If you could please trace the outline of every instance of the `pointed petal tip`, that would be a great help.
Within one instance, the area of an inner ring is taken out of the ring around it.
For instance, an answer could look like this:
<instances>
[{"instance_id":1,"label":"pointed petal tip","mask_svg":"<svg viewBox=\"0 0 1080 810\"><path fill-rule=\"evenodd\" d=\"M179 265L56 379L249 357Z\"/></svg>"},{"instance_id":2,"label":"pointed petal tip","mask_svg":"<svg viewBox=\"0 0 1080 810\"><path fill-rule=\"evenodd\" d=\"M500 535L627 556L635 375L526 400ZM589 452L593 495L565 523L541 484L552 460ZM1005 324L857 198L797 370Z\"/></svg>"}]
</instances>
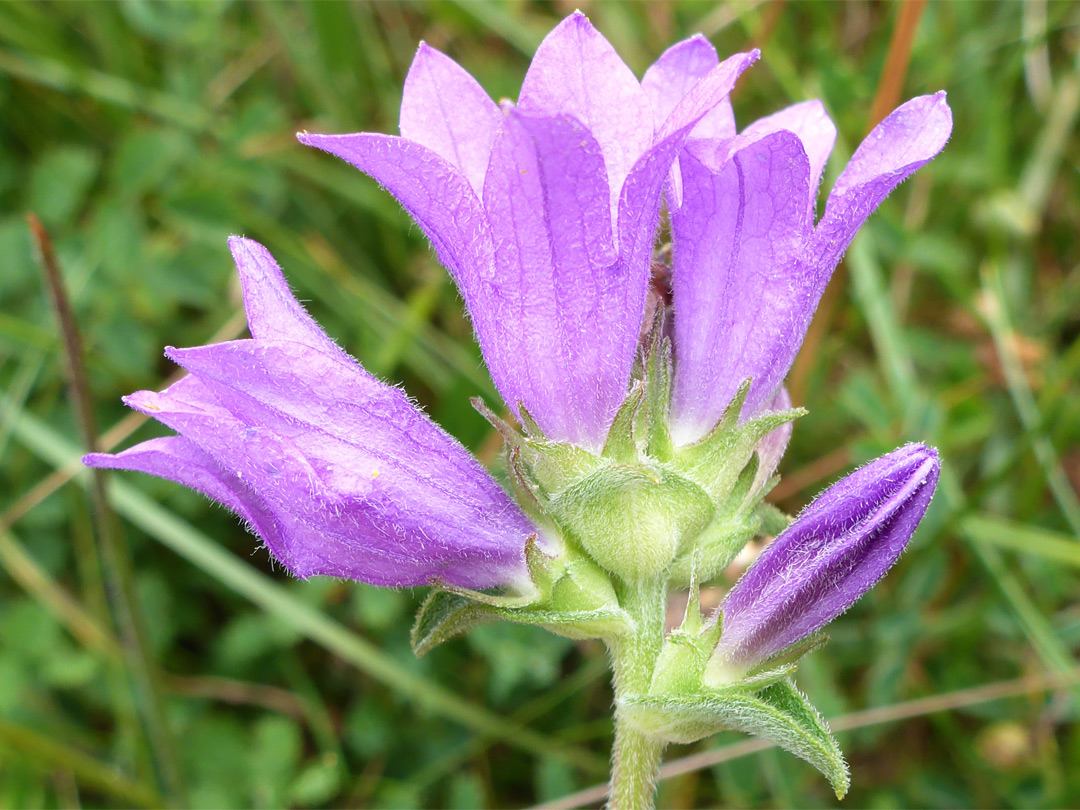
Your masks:
<instances>
[{"instance_id":1,"label":"pointed petal tip","mask_svg":"<svg viewBox=\"0 0 1080 810\"><path fill-rule=\"evenodd\" d=\"M114 457L110 454L96 452L85 454L81 458L81 462L84 466L94 468L104 468L109 466L109 461Z\"/></svg>"},{"instance_id":2,"label":"pointed petal tip","mask_svg":"<svg viewBox=\"0 0 1080 810\"><path fill-rule=\"evenodd\" d=\"M125 396L121 398L123 403L128 407L151 416L162 409L157 402L159 395L156 391L141 390Z\"/></svg>"},{"instance_id":3,"label":"pointed petal tip","mask_svg":"<svg viewBox=\"0 0 1080 810\"><path fill-rule=\"evenodd\" d=\"M260 243L247 237L232 235L227 241L230 252L238 269L242 274L254 261L272 259L268 249Z\"/></svg>"}]
</instances>

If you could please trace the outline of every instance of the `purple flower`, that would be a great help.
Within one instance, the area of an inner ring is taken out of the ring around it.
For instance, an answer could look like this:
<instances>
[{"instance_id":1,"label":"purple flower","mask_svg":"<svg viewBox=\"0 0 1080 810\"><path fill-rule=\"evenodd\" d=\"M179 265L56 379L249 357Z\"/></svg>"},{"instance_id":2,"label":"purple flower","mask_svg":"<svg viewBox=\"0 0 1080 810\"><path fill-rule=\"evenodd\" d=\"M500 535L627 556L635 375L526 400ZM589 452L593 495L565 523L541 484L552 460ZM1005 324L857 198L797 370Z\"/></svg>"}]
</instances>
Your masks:
<instances>
[{"instance_id":1,"label":"purple flower","mask_svg":"<svg viewBox=\"0 0 1080 810\"><path fill-rule=\"evenodd\" d=\"M325 574L391 586L410 586L437 582L474 589L494 586L529 587L523 550L536 529L476 460L458 443L417 409L402 391L378 381L335 345L292 296L277 264L261 244L234 236L229 243L240 274L251 339L186 349L167 348L166 354L190 373L163 392L139 391L124 401L181 434L147 441L117 455L91 454L83 458L86 465L143 471L192 487L238 513L284 566L300 577Z\"/></svg>"},{"instance_id":2,"label":"purple flower","mask_svg":"<svg viewBox=\"0 0 1080 810\"><path fill-rule=\"evenodd\" d=\"M300 140L343 158L383 184L418 222L458 285L472 319L480 347L498 390L511 408L523 404L549 437L599 451L628 387L644 310L652 247L659 214L659 197L675 156L694 126L720 133L731 114L726 99L740 73L756 59L757 52L739 54L694 73L667 79L678 91L666 94L658 106L609 44L579 12L557 26L541 44L526 75L517 104L496 105L470 75L444 54L422 44L406 78L400 117L401 137L369 133L342 135L299 135Z\"/></svg>"},{"instance_id":3,"label":"purple flower","mask_svg":"<svg viewBox=\"0 0 1080 810\"><path fill-rule=\"evenodd\" d=\"M861 144L834 186L820 222L813 224L818 184L837 134L820 101L802 102L754 123L737 135L733 117L717 115L694 130L680 153L668 190L674 248L672 276L675 373L671 418L676 444L690 444L705 435L716 423L739 386L747 377L754 379L742 416L751 417L773 399L794 359L831 273L866 218L898 184L940 152L951 133L951 113L942 92L909 100L880 123ZM658 114L669 108L694 81L719 61L711 45L700 36L672 46L647 73L643 82Z\"/></svg>"},{"instance_id":4,"label":"purple flower","mask_svg":"<svg viewBox=\"0 0 1080 810\"><path fill-rule=\"evenodd\" d=\"M807 637L847 610L889 570L899 557L927 509L937 484L940 464L936 451L921 444L908 444L860 468L822 493L763 553L729 593L720 609L723 617L722 634L713 658L723 667L745 670Z\"/></svg>"}]
</instances>

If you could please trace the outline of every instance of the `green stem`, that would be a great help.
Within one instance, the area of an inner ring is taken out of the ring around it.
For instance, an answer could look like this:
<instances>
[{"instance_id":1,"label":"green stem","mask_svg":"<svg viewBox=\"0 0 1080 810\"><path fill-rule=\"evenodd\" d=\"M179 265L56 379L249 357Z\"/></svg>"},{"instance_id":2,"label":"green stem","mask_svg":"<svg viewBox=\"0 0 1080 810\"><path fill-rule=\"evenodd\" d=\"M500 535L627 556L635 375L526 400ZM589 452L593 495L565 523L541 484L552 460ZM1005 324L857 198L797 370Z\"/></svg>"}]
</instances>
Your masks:
<instances>
[{"instance_id":1,"label":"green stem","mask_svg":"<svg viewBox=\"0 0 1080 810\"><path fill-rule=\"evenodd\" d=\"M647 693L655 664L663 643L666 606L666 582L626 583L619 590L621 605L637 622L637 630L632 635L614 640L610 644L616 702L615 735L610 793L608 810L648 810L654 806L655 785L664 745L636 730L623 718L619 702L624 695Z\"/></svg>"}]
</instances>

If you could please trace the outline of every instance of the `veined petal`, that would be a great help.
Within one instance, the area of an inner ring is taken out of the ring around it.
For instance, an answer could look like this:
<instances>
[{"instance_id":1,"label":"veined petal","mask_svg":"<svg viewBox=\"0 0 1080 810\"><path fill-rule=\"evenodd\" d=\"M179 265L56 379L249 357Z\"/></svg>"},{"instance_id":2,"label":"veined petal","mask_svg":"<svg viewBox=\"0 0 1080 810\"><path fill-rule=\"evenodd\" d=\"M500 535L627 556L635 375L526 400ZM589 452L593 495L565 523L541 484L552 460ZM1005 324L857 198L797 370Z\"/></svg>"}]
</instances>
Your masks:
<instances>
[{"instance_id":1,"label":"veined petal","mask_svg":"<svg viewBox=\"0 0 1080 810\"><path fill-rule=\"evenodd\" d=\"M128 404L161 421L213 459L228 480L240 482L248 493L257 493L265 512L258 513L259 504L246 503L248 520L280 560L299 577L325 573L383 585L412 586L439 580L470 588L522 582L526 576L522 550L532 527L521 517L526 531L498 533L491 521L463 525L450 516L431 513L427 508L430 491L422 486L404 492L380 482L373 469L370 482L361 475L361 460L351 475L331 475L324 455L307 456L314 449L326 449L317 439L300 442L278 431L279 425L258 424L234 417L208 413L154 392L143 391L126 398ZM516 509L505 496L492 518L512 522ZM278 344L301 352L299 344ZM249 410L249 419L260 415Z\"/></svg>"},{"instance_id":2,"label":"veined petal","mask_svg":"<svg viewBox=\"0 0 1080 810\"><path fill-rule=\"evenodd\" d=\"M756 121L744 129L733 144L731 151L736 151L749 143L778 130L786 130L794 133L801 139L809 161L811 202L816 195L823 171L835 143L837 131L820 100L812 100L795 104L785 109Z\"/></svg>"},{"instance_id":3,"label":"veined petal","mask_svg":"<svg viewBox=\"0 0 1080 810\"><path fill-rule=\"evenodd\" d=\"M503 118L497 106L473 77L448 56L422 42L412 63L405 81L399 124L401 135L430 149L458 168L470 183L478 196L482 193L483 183L494 138Z\"/></svg>"},{"instance_id":4,"label":"veined petal","mask_svg":"<svg viewBox=\"0 0 1080 810\"><path fill-rule=\"evenodd\" d=\"M668 48L646 72L641 84L653 107L655 128L659 130L683 97L689 93L697 83L720 63L715 49L702 34L697 34ZM693 137L728 139L736 134L735 120L729 99L725 98L697 124L693 131Z\"/></svg>"},{"instance_id":5,"label":"veined petal","mask_svg":"<svg viewBox=\"0 0 1080 810\"><path fill-rule=\"evenodd\" d=\"M877 459L838 482L815 500L762 554L730 592L722 605L723 631L714 656L723 664L744 668L770 657L818 630L852 606L896 562L925 513L937 483L940 466L936 450L914 443Z\"/></svg>"},{"instance_id":6,"label":"veined petal","mask_svg":"<svg viewBox=\"0 0 1080 810\"><path fill-rule=\"evenodd\" d=\"M92 453L83 457L83 463L91 467L137 471L164 478L195 490L235 512L262 535L259 524L260 510L250 508L251 493L236 479L220 467L214 459L199 449L196 445L180 436L170 436L148 440L118 454Z\"/></svg>"},{"instance_id":7,"label":"veined petal","mask_svg":"<svg viewBox=\"0 0 1080 810\"><path fill-rule=\"evenodd\" d=\"M672 433L677 444L690 444L705 435L717 422L744 379L754 378L743 415L750 416L772 398L787 369L776 372L772 359L785 348L799 322L803 302L794 292L790 276L811 224L808 205L809 165L800 140L792 132L780 131L763 137L737 153L716 173L684 151L681 160L684 185L684 204L672 212L675 377L672 404Z\"/></svg>"},{"instance_id":8,"label":"veined petal","mask_svg":"<svg viewBox=\"0 0 1080 810\"><path fill-rule=\"evenodd\" d=\"M758 58L757 50L732 56L707 74L676 106L666 120L657 140L634 166L622 189L618 218L619 251L623 262L629 269L628 282L624 289L625 319L640 324L643 314L649 275L650 256L660 215L659 204L660 195L677 155L696 126L729 95L741 73ZM637 340L636 331L632 342L623 347L625 362L632 362ZM669 207L676 207L669 198Z\"/></svg>"},{"instance_id":9,"label":"veined petal","mask_svg":"<svg viewBox=\"0 0 1080 810\"><path fill-rule=\"evenodd\" d=\"M626 389L632 358L614 350L637 336L640 321L627 319L622 300L628 279L615 251L608 205L608 182L599 145L579 121L569 116L537 118L511 110L494 145L483 197L494 240L495 271L487 306L473 316L491 323L492 342L484 348L488 365L505 401L512 406L522 402L550 438L599 449Z\"/></svg>"},{"instance_id":10,"label":"veined petal","mask_svg":"<svg viewBox=\"0 0 1080 810\"><path fill-rule=\"evenodd\" d=\"M471 312L474 306L483 274L490 272L492 257L491 237L479 198L461 171L428 147L403 138L369 133L338 135L321 135L302 133L297 136L301 143L321 149L346 161L372 177L392 194L420 226L433 245L440 261L452 274Z\"/></svg>"},{"instance_id":11,"label":"veined petal","mask_svg":"<svg viewBox=\"0 0 1080 810\"><path fill-rule=\"evenodd\" d=\"M755 377L755 386L746 405L746 413L760 406L786 375L797 354L815 310L834 269L863 222L897 185L933 158L944 147L951 131L952 117L943 92L934 95L915 98L898 108L871 132L859 147L830 195L824 216L810 235L795 267L777 290L782 292L786 306L770 309L770 319L776 326L778 340L771 341L767 376Z\"/></svg>"},{"instance_id":12,"label":"veined petal","mask_svg":"<svg viewBox=\"0 0 1080 810\"><path fill-rule=\"evenodd\" d=\"M537 50L522 85L518 105L522 112L539 117L572 116L582 123L597 141L604 158L613 206L628 172L654 139L653 114L649 101L637 79L608 41L598 32L581 12L574 12L549 33Z\"/></svg>"},{"instance_id":13,"label":"veined petal","mask_svg":"<svg viewBox=\"0 0 1080 810\"><path fill-rule=\"evenodd\" d=\"M824 215L816 228L804 260L805 270L814 278L810 289L819 297L833 270L862 224L895 187L938 154L952 133L952 114L942 90L937 94L915 98L900 106L873 129L856 151L830 194Z\"/></svg>"},{"instance_id":14,"label":"veined petal","mask_svg":"<svg viewBox=\"0 0 1080 810\"><path fill-rule=\"evenodd\" d=\"M423 493L423 509L467 522L483 522L486 513L501 513L508 503L505 493L466 450L413 405L401 390L356 373L355 363L343 364L333 357L288 342L236 341L189 349L168 349L167 355L205 383L222 405L243 422L263 426L297 446L329 489L344 494L369 492L374 480L380 488L396 487L405 499ZM532 531L522 517L517 525L526 537ZM509 517L521 514L511 509Z\"/></svg>"},{"instance_id":15,"label":"veined petal","mask_svg":"<svg viewBox=\"0 0 1080 810\"><path fill-rule=\"evenodd\" d=\"M260 339L294 341L331 354L345 354L307 313L291 292L279 266L266 248L253 240L232 236L228 241L240 278L249 330L253 337Z\"/></svg>"},{"instance_id":16,"label":"veined petal","mask_svg":"<svg viewBox=\"0 0 1080 810\"><path fill-rule=\"evenodd\" d=\"M707 72L676 104L659 129L655 144L635 167L634 174L639 176L648 164L654 170L665 163L671 168L664 170L669 177L667 206L673 210L682 204L682 181L677 154L684 144L725 144L727 140L697 137L700 127L719 109L729 103L728 98L741 73L758 59L760 52L756 49L746 53L735 54ZM639 188L642 184L639 177L630 177L627 187L632 179Z\"/></svg>"},{"instance_id":17,"label":"veined petal","mask_svg":"<svg viewBox=\"0 0 1080 810\"><path fill-rule=\"evenodd\" d=\"M217 461L183 436L171 436L146 441L118 454L93 453L82 459L87 466L142 472L187 486L224 505L243 519L248 528L265 542L272 555L295 575L303 577L327 572L312 570L303 564L303 543L294 542L292 536L282 531L281 522L268 505L237 477L220 466Z\"/></svg>"},{"instance_id":18,"label":"veined petal","mask_svg":"<svg viewBox=\"0 0 1080 810\"><path fill-rule=\"evenodd\" d=\"M681 134L685 137L687 127L693 128L728 98L740 75L760 57L760 51L755 49L748 52L735 54L722 62L703 76L679 102L665 120L663 126L658 130L656 140L658 144L670 136Z\"/></svg>"}]
</instances>

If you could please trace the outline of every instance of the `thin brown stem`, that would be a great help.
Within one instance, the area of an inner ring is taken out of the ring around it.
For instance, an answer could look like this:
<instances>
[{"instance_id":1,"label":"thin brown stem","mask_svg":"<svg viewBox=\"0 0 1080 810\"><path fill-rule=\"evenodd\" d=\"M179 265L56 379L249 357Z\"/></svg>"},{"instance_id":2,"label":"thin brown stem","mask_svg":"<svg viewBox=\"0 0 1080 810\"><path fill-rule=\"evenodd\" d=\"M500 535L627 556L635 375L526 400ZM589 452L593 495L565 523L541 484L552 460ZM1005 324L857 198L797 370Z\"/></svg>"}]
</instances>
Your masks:
<instances>
[{"instance_id":1,"label":"thin brown stem","mask_svg":"<svg viewBox=\"0 0 1080 810\"><path fill-rule=\"evenodd\" d=\"M164 790L179 804L184 804L184 790L175 747L166 723L160 695L159 676L149 651L144 616L135 590L131 559L117 519L109 505L102 470L92 469L89 491L94 526L105 564L110 599L115 611L128 667L141 698L142 715L159 770ZM39 219L28 213L27 218L45 285L61 334L71 404L84 447L93 451L97 440L97 422L83 360L83 344L51 238Z\"/></svg>"}]
</instances>

